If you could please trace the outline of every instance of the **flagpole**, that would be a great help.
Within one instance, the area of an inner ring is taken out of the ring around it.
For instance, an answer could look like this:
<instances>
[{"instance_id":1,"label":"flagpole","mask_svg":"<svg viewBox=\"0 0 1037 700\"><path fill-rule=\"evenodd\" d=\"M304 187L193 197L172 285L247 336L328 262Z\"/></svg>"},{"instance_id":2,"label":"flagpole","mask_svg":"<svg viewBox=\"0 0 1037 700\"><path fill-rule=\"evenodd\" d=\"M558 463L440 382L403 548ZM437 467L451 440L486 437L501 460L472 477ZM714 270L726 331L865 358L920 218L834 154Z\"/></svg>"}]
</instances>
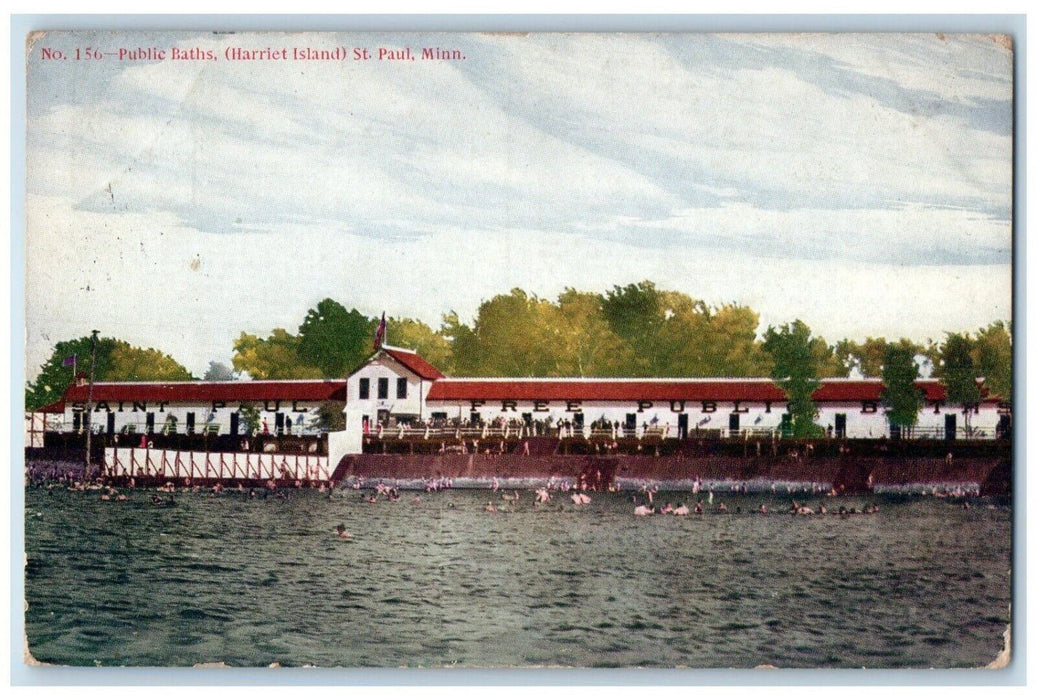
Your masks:
<instances>
[{"instance_id":1,"label":"flagpole","mask_svg":"<svg viewBox=\"0 0 1037 700\"><path fill-rule=\"evenodd\" d=\"M88 390L88 398L86 410L86 444L85 467L84 481L89 480L91 469L91 444L92 422L92 401L95 372L96 356L97 336L99 331L93 329L91 339L91 359L90 374Z\"/></svg>"}]
</instances>

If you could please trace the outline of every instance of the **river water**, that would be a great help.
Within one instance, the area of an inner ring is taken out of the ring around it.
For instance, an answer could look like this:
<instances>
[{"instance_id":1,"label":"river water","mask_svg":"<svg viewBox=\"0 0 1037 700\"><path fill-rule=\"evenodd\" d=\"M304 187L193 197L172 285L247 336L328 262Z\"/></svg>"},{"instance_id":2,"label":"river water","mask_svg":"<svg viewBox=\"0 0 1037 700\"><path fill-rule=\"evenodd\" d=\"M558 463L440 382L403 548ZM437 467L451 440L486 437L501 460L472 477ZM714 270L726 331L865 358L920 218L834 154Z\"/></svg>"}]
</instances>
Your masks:
<instances>
[{"instance_id":1,"label":"river water","mask_svg":"<svg viewBox=\"0 0 1037 700\"><path fill-rule=\"evenodd\" d=\"M177 507L152 506L154 492L128 491L128 502L101 501L99 493L29 488L26 492L26 632L36 660L67 665L176 666L219 661L233 666L408 667L637 667L748 668L763 664L802 668L951 668L984 666L998 655L1010 616L1011 506L977 501L967 510L950 498L886 498L875 515L800 517L774 513L791 505L782 495L725 496L728 514L634 517L630 494L594 494L591 504L580 508L558 493L546 507L534 507L531 491L513 504L488 491L448 491L366 504L356 492L292 491L289 498L177 493ZM830 499L828 507L862 508L865 499ZM655 502L689 500L689 494L659 494ZM342 522L353 539L338 539L333 529ZM764 502L772 514L753 513ZM502 511L486 512L492 500Z\"/></svg>"}]
</instances>

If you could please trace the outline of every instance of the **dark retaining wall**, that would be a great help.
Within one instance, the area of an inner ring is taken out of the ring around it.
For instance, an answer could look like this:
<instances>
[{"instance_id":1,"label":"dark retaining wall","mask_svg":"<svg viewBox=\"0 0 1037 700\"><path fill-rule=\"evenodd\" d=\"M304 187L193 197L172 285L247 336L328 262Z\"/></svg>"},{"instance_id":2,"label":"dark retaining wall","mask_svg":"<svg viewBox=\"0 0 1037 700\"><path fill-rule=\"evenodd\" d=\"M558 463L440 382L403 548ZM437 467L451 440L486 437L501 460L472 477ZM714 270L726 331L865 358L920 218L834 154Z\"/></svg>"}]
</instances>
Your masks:
<instances>
[{"instance_id":1,"label":"dark retaining wall","mask_svg":"<svg viewBox=\"0 0 1037 700\"><path fill-rule=\"evenodd\" d=\"M905 457L844 455L840 457L792 456L775 457L691 456L678 454L667 456L633 456L545 455L537 456L468 454L416 455L366 454L346 456L340 461L333 478L337 481L349 477L417 479L430 477L471 478L547 478L552 476L573 479L600 471L606 481L617 478L668 481L696 479L745 481L755 479L828 483L849 492L864 492L877 485L979 483L993 495L1010 495L1011 459L992 455L976 457ZM996 489L990 481L993 475L1000 484Z\"/></svg>"}]
</instances>

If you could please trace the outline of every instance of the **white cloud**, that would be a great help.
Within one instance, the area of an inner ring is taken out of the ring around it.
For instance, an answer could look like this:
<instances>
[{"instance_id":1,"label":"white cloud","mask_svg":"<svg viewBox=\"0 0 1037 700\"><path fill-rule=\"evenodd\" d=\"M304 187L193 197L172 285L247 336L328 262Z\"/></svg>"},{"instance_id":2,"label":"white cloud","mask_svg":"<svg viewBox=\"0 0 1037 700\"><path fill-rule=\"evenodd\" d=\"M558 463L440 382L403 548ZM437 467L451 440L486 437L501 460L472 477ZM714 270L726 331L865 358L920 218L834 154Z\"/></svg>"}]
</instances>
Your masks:
<instances>
[{"instance_id":1,"label":"white cloud","mask_svg":"<svg viewBox=\"0 0 1037 700\"><path fill-rule=\"evenodd\" d=\"M482 301L517 286L551 299L568 286L602 292L615 285L650 279L663 288L678 289L714 304L737 301L758 310L764 324L780 324L798 316L831 340L869 335L941 337L944 330L973 330L997 318L1010 317L1010 268L1006 265L943 267L800 260L755 255L751 245L718 258L715 249L693 245L649 251L624 243L603 244L587 236L560 236L537 230L444 230L416 241L384 241L318 227L284 227L271 233L215 235L187 228L164 214L97 214L72 211L60 200L32 198L29 225L41 234L30 239L27 251L28 367L32 375L57 340L86 335L92 327L139 345L160 347L201 375L211 359L228 360L239 331L266 334L276 326L294 331L309 308L327 295L373 316L385 310L394 315L416 316L436 327L442 314L453 309L470 320Z\"/></svg>"},{"instance_id":2,"label":"white cloud","mask_svg":"<svg viewBox=\"0 0 1037 700\"><path fill-rule=\"evenodd\" d=\"M1012 100L1011 65L1013 55L992 37L983 35L911 34L888 35L808 34L784 35L778 34L732 35L730 39L744 42L747 46L762 46L783 50L791 47L820 54L834 59L853 72L890 81L907 90L930 91L955 100L983 99Z\"/></svg>"},{"instance_id":3,"label":"white cloud","mask_svg":"<svg viewBox=\"0 0 1037 700\"><path fill-rule=\"evenodd\" d=\"M435 44L464 44L464 63L340 63L250 62L104 64L105 80L70 82L54 64L30 63L29 176L26 294L30 376L56 341L95 329L171 353L200 375L210 359L228 360L236 332L298 326L306 310L326 295L368 313L412 314L434 324L451 307L471 318L481 300L518 286L550 298L567 286L598 291L645 278L714 303L737 301L757 309L766 324L802 318L827 337L939 336L944 329L969 330L1010 314L1011 138L975 125L990 114L1010 114L1011 54L982 38L742 35L680 38L692 49L705 40L749 61L689 63L671 49L675 37L572 35L436 35ZM266 46L419 45L424 38L369 35L200 35L174 38L182 47ZM840 71L831 82L781 58L817 54ZM911 109L919 91L955 109ZM878 83L885 92L854 89L851 78Z\"/></svg>"}]
</instances>

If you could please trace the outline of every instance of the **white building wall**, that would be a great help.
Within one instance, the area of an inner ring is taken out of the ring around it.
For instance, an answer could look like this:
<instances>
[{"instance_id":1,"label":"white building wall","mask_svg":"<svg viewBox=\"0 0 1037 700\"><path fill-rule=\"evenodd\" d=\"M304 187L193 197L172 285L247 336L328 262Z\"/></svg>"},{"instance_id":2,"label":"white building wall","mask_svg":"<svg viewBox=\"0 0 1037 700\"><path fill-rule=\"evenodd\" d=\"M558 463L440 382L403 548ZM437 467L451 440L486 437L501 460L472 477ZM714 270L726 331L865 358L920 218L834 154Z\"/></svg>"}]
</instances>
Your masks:
<instances>
[{"instance_id":1,"label":"white building wall","mask_svg":"<svg viewBox=\"0 0 1037 700\"><path fill-rule=\"evenodd\" d=\"M154 433L163 433L171 416L176 419L175 433L186 434L188 413L193 412L195 422L194 433L199 434L205 430L206 424L218 426L218 435L229 435L231 426L231 415L236 412L240 413L243 404L250 404L259 411L260 427L258 432L263 433L263 422L266 421L266 432L273 435L276 431L276 416L279 412L285 415L287 433L287 419L291 420L290 434L314 434L315 430L311 426L317 418L320 402L283 400L247 402L227 402L223 407L212 403L162 402L153 401L135 402L95 402L91 423L94 432L106 432L109 412L115 415L115 433L131 432L137 434L146 433L147 413L154 413ZM81 413L84 407L71 404L66 406L63 422L65 430L72 431L75 413ZM239 417L239 434L245 435L244 420Z\"/></svg>"},{"instance_id":2,"label":"white building wall","mask_svg":"<svg viewBox=\"0 0 1037 700\"><path fill-rule=\"evenodd\" d=\"M477 412L483 421L492 421L500 417L522 420L524 414L529 414L535 421L573 421L576 414L582 412L585 426L603 419L624 426L628 415L634 414L637 427L651 426L658 427L670 426L669 435L676 435L681 414L688 416L688 430L729 430L731 414L738 414L739 430L778 430L786 406L785 402L771 402L769 407L763 402L735 402L669 401L622 402L553 400L539 402L518 400L513 402L487 400L474 406L472 401L428 401L427 416L444 413L448 419L470 419L472 412Z\"/></svg>"},{"instance_id":3,"label":"white building wall","mask_svg":"<svg viewBox=\"0 0 1037 700\"><path fill-rule=\"evenodd\" d=\"M763 402L732 402L670 401L635 402L571 402L556 400L539 402L525 401L505 402L498 400L486 400L473 406L473 401L429 401L425 417L444 413L448 419L468 420L474 410L483 421L490 422L500 417L522 420L524 414L530 414L535 421L548 421L553 425L566 420L573 421L576 414L582 412L585 426L602 419L625 426L627 414L635 414L637 428L670 426L667 435L676 436L680 414L688 415L688 433L693 434L696 429L707 431L729 431L731 415L737 413L739 431L767 432L779 430L788 404L781 402L771 402L769 407ZM820 404L816 422L834 435L839 413L845 416L845 437L860 439L889 437L890 431L886 411L879 403L856 401ZM956 413L959 438L964 436L965 418L961 407L927 404L920 413L916 429L921 436L942 438L948 411ZM978 412L970 411L970 421L976 437L995 438L1000 415L995 404L983 404Z\"/></svg>"},{"instance_id":4,"label":"white building wall","mask_svg":"<svg viewBox=\"0 0 1037 700\"><path fill-rule=\"evenodd\" d=\"M388 411L391 416L423 416L426 397L431 386L431 381L422 379L386 354L379 354L347 379L347 410L362 416L367 416L372 423L376 420L379 411ZM379 379L385 379L387 383L387 392L385 398L379 398L378 387ZM406 379L406 397L399 397L397 380L401 378ZM367 380L368 385L367 398L361 397L361 382Z\"/></svg>"}]
</instances>

